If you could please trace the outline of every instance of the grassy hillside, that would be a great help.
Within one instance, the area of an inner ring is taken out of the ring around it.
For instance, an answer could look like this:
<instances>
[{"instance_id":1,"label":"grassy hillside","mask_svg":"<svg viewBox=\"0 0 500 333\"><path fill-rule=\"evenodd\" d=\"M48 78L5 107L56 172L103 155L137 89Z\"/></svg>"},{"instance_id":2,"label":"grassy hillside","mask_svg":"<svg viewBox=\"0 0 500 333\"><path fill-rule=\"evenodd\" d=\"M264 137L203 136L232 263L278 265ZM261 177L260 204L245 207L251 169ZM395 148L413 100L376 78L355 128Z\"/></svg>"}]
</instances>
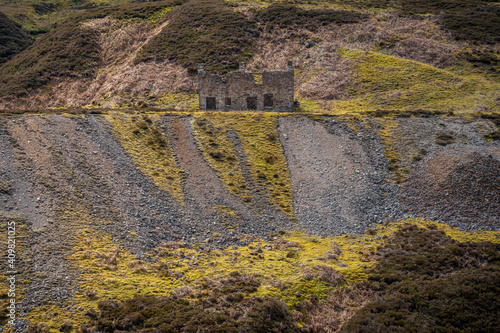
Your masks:
<instances>
[{"instance_id":1,"label":"grassy hillside","mask_svg":"<svg viewBox=\"0 0 500 333\"><path fill-rule=\"evenodd\" d=\"M257 71L283 68L287 59L293 59L296 72L297 98L301 99L303 111L334 112L388 110L448 110L455 111L499 110L499 43L499 5L490 1L468 1L442 0L431 4L425 1L298 1L293 4L261 1L174 0L145 3L127 3L112 7L105 1L57 1L40 3L26 1L1 7L7 15L29 29L28 21L39 18L60 17L60 24L51 23L33 45L0 67L1 107L7 108L68 107L120 107L149 106L186 109L185 98L177 98L182 94L194 94L196 90L196 64L203 61L209 71L223 74L236 68L239 61L246 60L248 70ZM98 23L106 18L110 23Z\"/></svg>"},{"instance_id":2,"label":"grassy hillside","mask_svg":"<svg viewBox=\"0 0 500 333\"><path fill-rule=\"evenodd\" d=\"M22 96L32 89L45 87L53 79L58 77L77 78L93 78L101 65L102 55L102 49L99 43L99 32L82 24L88 20L109 17L124 21L137 20L154 20L155 13L178 2L173 1L160 3L107 7L103 9L94 9L78 14L58 25L50 32L42 37L30 47L0 68L0 98L11 94Z\"/></svg>"},{"instance_id":3,"label":"grassy hillside","mask_svg":"<svg viewBox=\"0 0 500 333\"><path fill-rule=\"evenodd\" d=\"M111 237L86 230L78 236L76 250L69 258L83 273L79 280L79 290L76 295L77 304L82 310L70 315L50 306L36 307L29 318L41 324L30 327L29 332L81 327L87 331L93 329L109 332L117 330L132 332L151 330L177 331L236 332L315 332L319 329L362 332L368 329L406 332L416 325L433 329L452 328L458 333L483 327L495 329L500 323L492 314L498 307L498 262L499 246L497 233L484 232L469 234L445 225L422 219L408 219L384 227L380 226L362 235L351 234L337 237L317 237L296 233L279 233L269 242L250 238L248 246L235 246L208 252L203 250L202 244L191 246L178 243L167 243L148 254L148 260L140 260L112 242Z\"/></svg>"}]
</instances>

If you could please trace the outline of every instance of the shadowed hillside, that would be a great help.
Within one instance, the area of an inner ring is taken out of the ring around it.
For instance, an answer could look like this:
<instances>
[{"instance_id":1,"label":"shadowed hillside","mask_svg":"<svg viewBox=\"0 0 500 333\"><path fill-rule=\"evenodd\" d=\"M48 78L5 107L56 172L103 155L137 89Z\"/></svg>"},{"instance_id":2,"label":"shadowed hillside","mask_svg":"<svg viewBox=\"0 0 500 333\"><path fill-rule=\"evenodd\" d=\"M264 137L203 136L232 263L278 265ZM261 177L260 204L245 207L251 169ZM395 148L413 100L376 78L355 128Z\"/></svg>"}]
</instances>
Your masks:
<instances>
[{"instance_id":1,"label":"shadowed hillside","mask_svg":"<svg viewBox=\"0 0 500 333\"><path fill-rule=\"evenodd\" d=\"M1 44L0 53L0 64L1 64L9 60L15 55L21 52L25 49L32 43L32 39L26 32L22 30L21 26L10 20L7 16L0 12L0 46Z\"/></svg>"}]
</instances>

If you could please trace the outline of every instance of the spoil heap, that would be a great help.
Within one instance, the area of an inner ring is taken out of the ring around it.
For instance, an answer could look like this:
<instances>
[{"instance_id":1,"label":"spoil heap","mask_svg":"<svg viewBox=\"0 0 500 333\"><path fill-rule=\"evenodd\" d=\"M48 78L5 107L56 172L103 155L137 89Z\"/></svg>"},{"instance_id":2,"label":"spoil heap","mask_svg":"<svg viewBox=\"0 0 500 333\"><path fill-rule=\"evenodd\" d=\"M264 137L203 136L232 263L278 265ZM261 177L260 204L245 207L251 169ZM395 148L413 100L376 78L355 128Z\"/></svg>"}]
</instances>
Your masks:
<instances>
[{"instance_id":1,"label":"spoil heap","mask_svg":"<svg viewBox=\"0 0 500 333\"><path fill-rule=\"evenodd\" d=\"M498 230L500 225L500 162L497 149L491 148L470 147L458 149L444 150L439 152L424 160L409 176L408 181L402 186L401 199L408 213L426 217L436 220L441 220L467 230L482 228L483 229Z\"/></svg>"}]
</instances>

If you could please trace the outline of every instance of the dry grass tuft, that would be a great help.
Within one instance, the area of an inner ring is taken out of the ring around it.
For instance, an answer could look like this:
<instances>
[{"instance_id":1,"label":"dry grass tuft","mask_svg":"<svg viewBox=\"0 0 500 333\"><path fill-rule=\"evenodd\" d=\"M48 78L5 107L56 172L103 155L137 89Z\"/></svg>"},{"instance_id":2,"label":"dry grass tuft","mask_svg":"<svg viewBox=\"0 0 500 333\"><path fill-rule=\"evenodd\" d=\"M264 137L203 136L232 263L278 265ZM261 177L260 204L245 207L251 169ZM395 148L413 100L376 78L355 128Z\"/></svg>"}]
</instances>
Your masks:
<instances>
[{"instance_id":1,"label":"dry grass tuft","mask_svg":"<svg viewBox=\"0 0 500 333\"><path fill-rule=\"evenodd\" d=\"M330 266L324 265L319 265L315 267L314 268L318 271L318 275L321 280L327 283L329 283L333 285L339 285L343 280L343 275Z\"/></svg>"},{"instance_id":2,"label":"dry grass tuft","mask_svg":"<svg viewBox=\"0 0 500 333\"><path fill-rule=\"evenodd\" d=\"M317 306L313 306L307 314L308 324L304 327L305 331L312 332L335 332L356 313L356 311L369 302L373 300L374 292L357 285L351 287L346 289L336 289L332 291L324 302L320 302Z\"/></svg>"}]
</instances>

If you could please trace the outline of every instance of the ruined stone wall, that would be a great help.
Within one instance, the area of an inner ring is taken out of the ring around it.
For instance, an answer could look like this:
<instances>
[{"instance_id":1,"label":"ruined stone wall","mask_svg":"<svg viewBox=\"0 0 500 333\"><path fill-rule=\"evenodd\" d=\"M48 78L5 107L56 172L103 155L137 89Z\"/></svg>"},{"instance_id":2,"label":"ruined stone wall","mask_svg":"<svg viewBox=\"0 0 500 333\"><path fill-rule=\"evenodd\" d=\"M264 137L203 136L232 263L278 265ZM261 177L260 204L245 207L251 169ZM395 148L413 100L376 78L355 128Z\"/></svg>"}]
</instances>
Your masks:
<instances>
[{"instance_id":1,"label":"ruined stone wall","mask_svg":"<svg viewBox=\"0 0 500 333\"><path fill-rule=\"evenodd\" d=\"M262 73L262 83L255 83L255 74L244 71L244 64L240 64L240 70L229 73L224 79L218 75L207 73L201 64L198 71L199 83L199 106L200 110L205 110L214 109L220 111L235 111L252 109L264 111L292 111L294 99L294 72L290 61L287 71L271 71ZM265 104L265 99L268 103L267 107Z\"/></svg>"}]
</instances>

